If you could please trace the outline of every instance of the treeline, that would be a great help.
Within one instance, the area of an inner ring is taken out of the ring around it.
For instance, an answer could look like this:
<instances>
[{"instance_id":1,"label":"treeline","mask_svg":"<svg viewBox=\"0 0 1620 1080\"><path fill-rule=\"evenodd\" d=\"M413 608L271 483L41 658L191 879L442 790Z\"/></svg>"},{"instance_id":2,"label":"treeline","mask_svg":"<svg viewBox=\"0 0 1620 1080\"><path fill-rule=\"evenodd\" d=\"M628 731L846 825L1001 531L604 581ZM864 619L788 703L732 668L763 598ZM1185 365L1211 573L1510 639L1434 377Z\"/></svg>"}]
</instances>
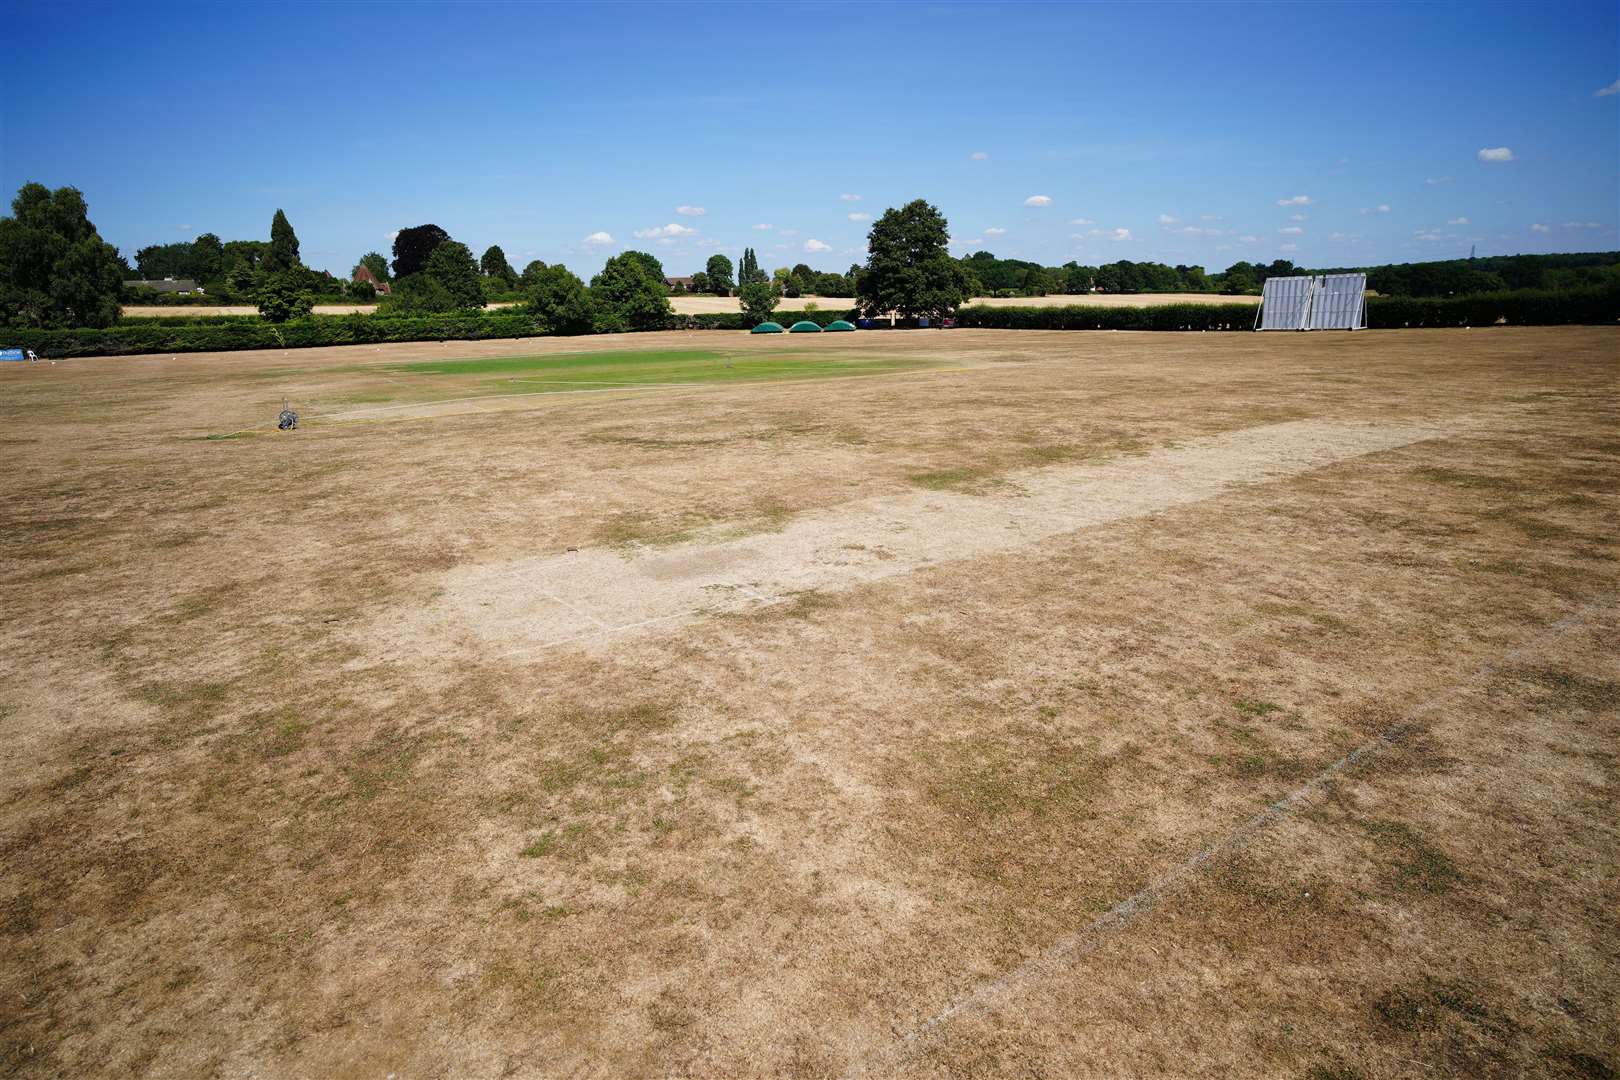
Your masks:
<instances>
[{"instance_id":1,"label":"treeline","mask_svg":"<svg viewBox=\"0 0 1620 1080\"><path fill-rule=\"evenodd\" d=\"M1060 266L1047 266L1024 260L998 258L988 251L978 251L957 260L967 277L967 289L970 297L1031 297L1057 294L1114 293L1218 293L1239 294L1257 292L1268 276L1286 276L1302 272L1291 262L1282 259L1265 266L1240 261L1223 274L1209 274L1203 266L1122 260L1092 267L1072 261Z\"/></svg>"},{"instance_id":2,"label":"treeline","mask_svg":"<svg viewBox=\"0 0 1620 1080\"><path fill-rule=\"evenodd\" d=\"M1544 290L1563 291L1602 286L1620 280L1620 252L1498 256L1414 263L1317 270L1316 273L1367 272L1369 288L1385 296L1440 297L1518 290Z\"/></svg>"}]
</instances>

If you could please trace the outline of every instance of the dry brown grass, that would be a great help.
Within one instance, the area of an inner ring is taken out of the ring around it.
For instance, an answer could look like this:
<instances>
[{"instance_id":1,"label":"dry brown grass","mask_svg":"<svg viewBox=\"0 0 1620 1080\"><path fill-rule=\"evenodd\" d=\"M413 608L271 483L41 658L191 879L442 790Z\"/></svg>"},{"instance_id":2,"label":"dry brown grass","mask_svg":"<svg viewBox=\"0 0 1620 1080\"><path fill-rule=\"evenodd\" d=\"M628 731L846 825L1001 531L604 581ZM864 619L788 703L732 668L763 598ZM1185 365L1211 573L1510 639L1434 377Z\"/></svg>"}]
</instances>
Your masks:
<instances>
[{"instance_id":1,"label":"dry brown grass","mask_svg":"<svg viewBox=\"0 0 1620 1080\"><path fill-rule=\"evenodd\" d=\"M932 355L952 368L885 377L520 399L482 411L208 440L273 416L282 394L320 404L379 394L379 360L752 341L696 334L98 360L0 369L0 442L7 454L0 574L0 1069L7 1075L826 1075L1031 1076L1608 1076L1620 1068L1620 843L1614 822L1620 728L1617 331L1600 328L1268 336L965 332L809 337L794 347ZM1436 426L1444 435L1009 549L573 648L507 659L462 621L424 622L466 573L577 549L659 552L719 529L759 536L861 500L914 494L1016 501L1020 479L1294 420ZM908 1039L923 1021L1052 948L1392 723L1414 730L1064 964Z\"/></svg>"}]
</instances>

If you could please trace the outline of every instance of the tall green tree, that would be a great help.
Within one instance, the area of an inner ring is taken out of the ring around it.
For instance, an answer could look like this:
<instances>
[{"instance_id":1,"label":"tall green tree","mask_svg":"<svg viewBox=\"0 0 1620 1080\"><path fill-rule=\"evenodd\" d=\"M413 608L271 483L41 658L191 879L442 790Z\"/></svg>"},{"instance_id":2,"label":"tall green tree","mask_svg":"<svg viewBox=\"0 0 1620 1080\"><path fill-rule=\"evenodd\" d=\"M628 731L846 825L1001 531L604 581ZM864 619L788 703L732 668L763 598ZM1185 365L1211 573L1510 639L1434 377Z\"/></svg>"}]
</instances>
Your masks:
<instances>
[{"instance_id":1,"label":"tall green tree","mask_svg":"<svg viewBox=\"0 0 1620 1080\"><path fill-rule=\"evenodd\" d=\"M283 323L290 319L306 317L312 312L314 296L303 287L302 276L291 270L269 273L259 283L253 298L262 318L274 323Z\"/></svg>"},{"instance_id":2,"label":"tall green tree","mask_svg":"<svg viewBox=\"0 0 1620 1080\"><path fill-rule=\"evenodd\" d=\"M948 254L948 223L939 210L920 198L900 208L889 208L875 223L869 235L869 254L865 270L859 278L857 298L862 313L871 317L893 311L906 318L921 316L940 317L954 310L963 301L968 283L962 267Z\"/></svg>"},{"instance_id":3,"label":"tall green tree","mask_svg":"<svg viewBox=\"0 0 1620 1080\"><path fill-rule=\"evenodd\" d=\"M403 279L422 270L436 247L450 239L446 231L433 223L399 230L394 239L392 269L395 280Z\"/></svg>"},{"instance_id":4,"label":"tall green tree","mask_svg":"<svg viewBox=\"0 0 1620 1080\"><path fill-rule=\"evenodd\" d=\"M739 291L740 303L745 320L751 328L769 320L781 298L781 292L776 284L756 281L742 286Z\"/></svg>"},{"instance_id":5,"label":"tall green tree","mask_svg":"<svg viewBox=\"0 0 1620 1080\"><path fill-rule=\"evenodd\" d=\"M592 278L590 289L591 300L595 310L595 326L599 332L613 332L660 329L666 326L672 313L658 260L645 253L628 251L607 260L601 273Z\"/></svg>"},{"instance_id":6,"label":"tall green tree","mask_svg":"<svg viewBox=\"0 0 1620 1080\"><path fill-rule=\"evenodd\" d=\"M521 283L524 288L530 288L540 279L540 275L549 268L542 260L532 260L525 267L521 275Z\"/></svg>"},{"instance_id":7,"label":"tall green tree","mask_svg":"<svg viewBox=\"0 0 1620 1080\"><path fill-rule=\"evenodd\" d=\"M584 334L591 331L593 324L593 310L590 296L581 280L564 266L556 265L539 269L527 286L528 311L550 333L562 335Z\"/></svg>"},{"instance_id":8,"label":"tall green tree","mask_svg":"<svg viewBox=\"0 0 1620 1080\"><path fill-rule=\"evenodd\" d=\"M502 249L497 245L491 245L483 254L479 261L479 268L484 276L498 278L510 285L518 281L518 275L508 261Z\"/></svg>"},{"instance_id":9,"label":"tall green tree","mask_svg":"<svg viewBox=\"0 0 1620 1080\"><path fill-rule=\"evenodd\" d=\"M754 283L765 283L771 279L760 269L754 249L750 247L745 249L739 265L737 281L738 286Z\"/></svg>"},{"instance_id":10,"label":"tall green tree","mask_svg":"<svg viewBox=\"0 0 1620 1080\"><path fill-rule=\"evenodd\" d=\"M729 295L733 288L733 265L730 259L722 254L716 254L709 257L705 266L706 286L705 291L711 291L718 295Z\"/></svg>"},{"instance_id":11,"label":"tall green tree","mask_svg":"<svg viewBox=\"0 0 1620 1080\"><path fill-rule=\"evenodd\" d=\"M119 300L125 268L115 248L103 241L88 218L86 202L77 188L64 187L52 192L36 182L23 185L12 203L12 216L0 219L0 324L33 327L108 327L120 316Z\"/></svg>"},{"instance_id":12,"label":"tall green tree","mask_svg":"<svg viewBox=\"0 0 1620 1080\"><path fill-rule=\"evenodd\" d=\"M266 269L273 273L286 271L301 265L299 253L299 243L295 233L283 210L277 208L271 224L269 249L266 260Z\"/></svg>"}]
</instances>

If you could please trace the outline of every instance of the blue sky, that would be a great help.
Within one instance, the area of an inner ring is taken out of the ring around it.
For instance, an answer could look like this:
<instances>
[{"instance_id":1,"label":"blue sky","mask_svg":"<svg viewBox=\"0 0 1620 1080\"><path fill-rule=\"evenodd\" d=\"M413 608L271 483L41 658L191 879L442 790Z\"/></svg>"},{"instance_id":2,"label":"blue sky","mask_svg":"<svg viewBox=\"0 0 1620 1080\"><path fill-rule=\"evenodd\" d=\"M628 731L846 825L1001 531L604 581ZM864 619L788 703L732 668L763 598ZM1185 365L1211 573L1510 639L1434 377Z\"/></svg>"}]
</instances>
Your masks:
<instances>
[{"instance_id":1,"label":"blue sky","mask_svg":"<svg viewBox=\"0 0 1620 1080\"><path fill-rule=\"evenodd\" d=\"M434 221L476 251L499 242L514 263L563 261L587 278L615 250L649 249L675 274L698 269L709 254L755 246L762 264L841 269L863 258L870 214L924 196L948 215L958 255L976 248L1049 263L1152 259L1221 269L1239 259L1335 266L1502 253L1616 249L1620 196L1620 23L1615 2L1496 4L852 5L658 4L90 5L0 0L12 62L0 100L0 181L8 195L26 180L82 188L101 234L125 252L210 231L226 239L265 238L276 207L289 213L309 264L344 274L366 250L388 251L393 230Z\"/></svg>"}]
</instances>

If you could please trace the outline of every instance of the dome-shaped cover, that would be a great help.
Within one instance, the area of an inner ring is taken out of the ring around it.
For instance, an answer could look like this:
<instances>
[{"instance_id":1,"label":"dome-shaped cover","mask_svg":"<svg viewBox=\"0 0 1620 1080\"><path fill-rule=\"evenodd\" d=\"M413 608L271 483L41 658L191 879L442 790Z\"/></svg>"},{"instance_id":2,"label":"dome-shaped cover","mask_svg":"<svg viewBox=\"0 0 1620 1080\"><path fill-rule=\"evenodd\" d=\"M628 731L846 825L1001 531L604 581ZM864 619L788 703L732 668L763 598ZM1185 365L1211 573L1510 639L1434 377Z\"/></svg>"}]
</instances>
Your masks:
<instances>
[{"instance_id":1,"label":"dome-shaped cover","mask_svg":"<svg viewBox=\"0 0 1620 1080\"><path fill-rule=\"evenodd\" d=\"M784 332L784 328L778 323L771 321L767 321L753 327L750 333L757 334L778 334Z\"/></svg>"},{"instance_id":2,"label":"dome-shaped cover","mask_svg":"<svg viewBox=\"0 0 1620 1080\"><path fill-rule=\"evenodd\" d=\"M857 327L845 320L837 320L824 327L825 332L846 332L855 331Z\"/></svg>"},{"instance_id":3,"label":"dome-shaped cover","mask_svg":"<svg viewBox=\"0 0 1620 1080\"><path fill-rule=\"evenodd\" d=\"M793 333L806 333L821 332L822 328L814 322L809 320L802 320L794 324L790 327L788 332Z\"/></svg>"}]
</instances>

